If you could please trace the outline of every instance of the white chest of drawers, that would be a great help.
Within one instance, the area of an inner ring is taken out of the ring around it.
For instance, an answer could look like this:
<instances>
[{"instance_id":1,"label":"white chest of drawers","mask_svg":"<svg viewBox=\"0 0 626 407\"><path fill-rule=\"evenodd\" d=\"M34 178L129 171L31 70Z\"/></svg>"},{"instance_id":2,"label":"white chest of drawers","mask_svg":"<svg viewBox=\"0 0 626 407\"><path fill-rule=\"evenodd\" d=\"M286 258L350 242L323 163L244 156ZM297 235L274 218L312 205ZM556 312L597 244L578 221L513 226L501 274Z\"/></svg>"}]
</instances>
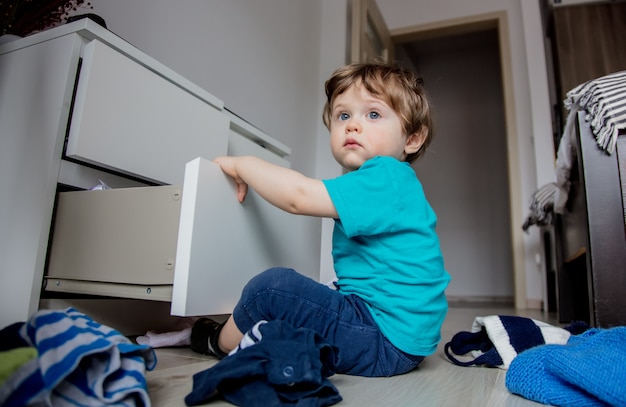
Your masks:
<instances>
[{"instance_id":1,"label":"white chest of drawers","mask_svg":"<svg viewBox=\"0 0 626 407\"><path fill-rule=\"evenodd\" d=\"M93 294L93 287L107 295L168 301L171 291L178 291L186 304L179 314L211 313L218 305L199 299L206 306L193 310L186 288L175 289L172 284L177 264L165 265L174 270L166 279L133 280L125 270L129 265L121 263L115 273L105 274L96 267L88 269L83 262L71 272L51 266L51 275L44 276L58 185L86 189L102 178L113 187L183 188L186 164L200 156L209 159L219 155L254 154L288 167L288 148L226 110L220 100L91 21L82 20L0 46L0 216L0 256L3 266L0 272L0 327L25 318L37 309L42 283L47 280L46 289ZM228 180L222 177L208 193L218 206L233 204L234 212L203 212L204 220L185 214L188 224L209 225L214 229L231 228L224 239L206 242L193 241L194 247L212 246L214 258L200 257L204 267L217 270L230 264L223 259L236 259L236 248L228 252L228 239L244 236L242 249L248 252L246 265L256 264L258 273L266 265L297 266L297 253L302 241L298 236L298 220L272 208L253 194L246 208L239 208L233 195L227 197ZM216 177L214 165L201 160L192 176ZM236 277L231 285L226 284L221 291L230 299L243 282ZM66 252L80 252L84 240L76 240ZM184 277L187 287L195 284ZM176 256L175 252L165 256L168 260ZM143 196L138 188L133 196ZM238 218L223 222L230 215ZM121 232L120 239L128 237Z\"/></svg>"}]
</instances>

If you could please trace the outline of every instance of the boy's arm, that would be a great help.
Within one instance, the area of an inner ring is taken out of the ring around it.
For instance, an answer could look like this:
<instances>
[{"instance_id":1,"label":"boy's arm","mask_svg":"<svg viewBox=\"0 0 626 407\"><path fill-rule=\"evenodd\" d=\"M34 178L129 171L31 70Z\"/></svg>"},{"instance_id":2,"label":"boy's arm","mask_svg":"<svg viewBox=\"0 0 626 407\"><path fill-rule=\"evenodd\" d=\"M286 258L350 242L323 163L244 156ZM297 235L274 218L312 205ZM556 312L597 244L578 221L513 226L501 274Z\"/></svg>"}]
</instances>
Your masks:
<instances>
[{"instance_id":1,"label":"boy's arm","mask_svg":"<svg viewBox=\"0 0 626 407\"><path fill-rule=\"evenodd\" d=\"M248 185L267 201L277 207L294 214L333 218L337 218L338 214L322 181L306 177L300 173L290 169L275 165L253 156L243 156L239 157L219 157L214 160L226 174L232 177L237 184L238 188L237 198L242 203L247 193Z\"/></svg>"}]
</instances>

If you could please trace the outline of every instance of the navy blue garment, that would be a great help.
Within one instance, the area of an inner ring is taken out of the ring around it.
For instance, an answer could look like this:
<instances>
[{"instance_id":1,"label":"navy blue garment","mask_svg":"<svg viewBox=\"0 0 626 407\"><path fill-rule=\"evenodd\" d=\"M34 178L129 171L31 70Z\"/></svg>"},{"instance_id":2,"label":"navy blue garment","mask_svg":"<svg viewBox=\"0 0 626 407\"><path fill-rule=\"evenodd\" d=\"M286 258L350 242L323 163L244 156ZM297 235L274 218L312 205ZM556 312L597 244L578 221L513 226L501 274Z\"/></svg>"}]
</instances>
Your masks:
<instances>
[{"instance_id":1,"label":"navy blue garment","mask_svg":"<svg viewBox=\"0 0 626 407\"><path fill-rule=\"evenodd\" d=\"M25 347L30 346L29 344L19 333L22 327L26 323L22 322L16 322L0 330L0 352L14 349L20 347Z\"/></svg>"},{"instance_id":2,"label":"navy blue garment","mask_svg":"<svg viewBox=\"0 0 626 407\"><path fill-rule=\"evenodd\" d=\"M193 390L185 398L186 405L191 406L197 405L221 398L237 406L256 407L292 406L305 407L330 406L343 400L334 385L327 378L333 374L338 362L338 353L335 347L326 343L320 335L310 329L302 328L296 329L284 321L276 320L264 324L258 327L263 337L258 343L240 350L222 360L214 366L193 376Z\"/></svg>"}]
</instances>

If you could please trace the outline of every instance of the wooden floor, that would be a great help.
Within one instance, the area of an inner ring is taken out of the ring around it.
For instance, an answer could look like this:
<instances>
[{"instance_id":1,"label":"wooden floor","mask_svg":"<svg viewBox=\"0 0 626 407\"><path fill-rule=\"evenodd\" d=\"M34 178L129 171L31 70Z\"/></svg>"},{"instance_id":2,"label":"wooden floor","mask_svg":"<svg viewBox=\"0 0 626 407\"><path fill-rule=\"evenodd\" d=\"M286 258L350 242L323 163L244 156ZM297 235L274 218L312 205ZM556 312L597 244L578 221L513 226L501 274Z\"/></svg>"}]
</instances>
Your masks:
<instances>
[{"instance_id":1,"label":"wooden floor","mask_svg":"<svg viewBox=\"0 0 626 407\"><path fill-rule=\"evenodd\" d=\"M473 321L476 316L496 315L518 315L532 318L556 325L555 315L532 311L516 312L513 308L495 307L466 307L452 306L443 327L442 340L436 353L425 360L418 369L408 374L389 378L366 378L343 375L335 375L331 379L344 400L337 406L427 406L505 406L509 407L538 406L539 404L509 393L504 384L505 370L480 367L459 367L449 362L443 353L443 345L458 331L469 330ZM158 363L155 369L147 374L149 392L154 407L170 407L185 406L184 397L192 390L192 377L194 373L207 369L216 363L216 359L196 354L185 348L162 348L157 350ZM222 401L215 401L207 405L214 406L227 406L231 404Z\"/></svg>"}]
</instances>

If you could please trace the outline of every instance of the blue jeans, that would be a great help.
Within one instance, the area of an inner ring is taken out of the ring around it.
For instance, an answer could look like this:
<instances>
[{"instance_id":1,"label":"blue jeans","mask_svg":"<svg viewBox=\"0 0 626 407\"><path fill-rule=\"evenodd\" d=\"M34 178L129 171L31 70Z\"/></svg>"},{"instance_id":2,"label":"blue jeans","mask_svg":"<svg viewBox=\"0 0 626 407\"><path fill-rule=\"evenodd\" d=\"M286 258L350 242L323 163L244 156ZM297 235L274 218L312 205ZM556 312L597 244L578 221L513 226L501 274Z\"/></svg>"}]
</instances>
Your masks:
<instances>
[{"instance_id":1,"label":"blue jeans","mask_svg":"<svg viewBox=\"0 0 626 407\"><path fill-rule=\"evenodd\" d=\"M338 348L340 361L336 373L375 377L380 376L389 376L406 373L416 368L425 357L410 355L401 351L389 342L381 332L372 317L363 300L354 295L345 295L296 272L292 269L280 268L272 268L256 276L244 287L241 298L233 311L234 321L239 329L245 333L259 320L284 320L296 328L304 327L315 331L325 338L327 342Z\"/></svg>"}]
</instances>

